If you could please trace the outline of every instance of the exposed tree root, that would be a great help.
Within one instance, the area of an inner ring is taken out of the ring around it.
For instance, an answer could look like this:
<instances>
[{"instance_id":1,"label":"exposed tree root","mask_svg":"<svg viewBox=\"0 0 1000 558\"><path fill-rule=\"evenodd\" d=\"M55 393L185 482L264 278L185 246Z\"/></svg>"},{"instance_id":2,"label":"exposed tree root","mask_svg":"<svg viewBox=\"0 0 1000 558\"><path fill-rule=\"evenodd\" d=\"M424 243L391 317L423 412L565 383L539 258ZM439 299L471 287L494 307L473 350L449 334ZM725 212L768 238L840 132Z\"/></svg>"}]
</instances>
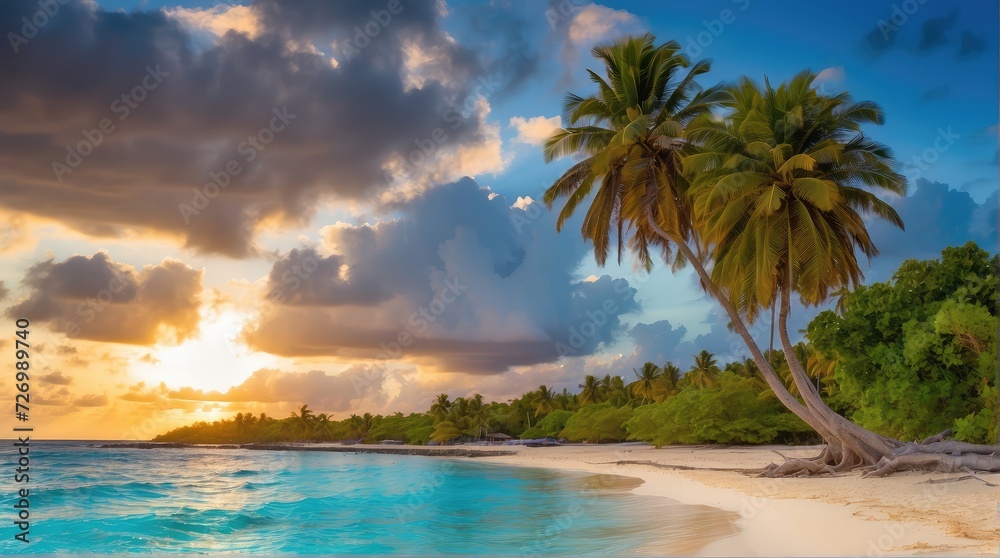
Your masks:
<instances>
[{"instance_id":1,"label":"exposed tree root","mask_svg":"<svg viewBox=\"0 0 1000 558\"><path fill-rule=\"evenodd\" d=\"M931 436L927 438L922 441L923 444L928 444L936 442L941 442L946 440L952 434L952 430L953 429L949 428L944 431L935 435Z\"/></svg>"},{"instance_id":2,"label":"exposed tree root","mask_svg":"<svg viewBox=\"0 0 1000 558\"><path fill-rule=\"evenodd\" d=\"M971 473L986 472L1000 472L1000 444L980 445L954 441L941 441L948 434L943 433L928 438L926 443L900 443L890 452L885 455L863 455L829 444L820 455L814 458L790 458L775 452L784 459L784 463L768 465L759 475L763 477L794 477L824 475L834 475L860 468L869 469L863 476L881 477L900 471L923 471L948 473L963 472Z\"/></svg>"},{"instance_id":3,"label":"exposed tree root","mask_svg":"<svg viewBox=\"0 0 1000 558\"><path fill-rule=\"evenodd\" d=\"M977 480L990 487L996 487L1000 485L991 483L980 477L975 475L966 475L961 477L944 479L929 479L920 483L921 484L939 484L957 482L968 480Z\"/></svg>"},{"instance_id":4,"label":"exposed tree root","mask_svg":"<svg viewBox=\"0 0 1000 558\"><path fill-rule=\"evenodd\" d=\"M993 455L984 455L977 453L966 453L955 455L951 455L943 453L933 453L922 452L918 453L909 453L884 457L872 471L868 472L864 476L882 477L897 471L912 470L934 471L947 473L964 472L1000 472L1000 459Z\"/></svg>"}]
</instances>

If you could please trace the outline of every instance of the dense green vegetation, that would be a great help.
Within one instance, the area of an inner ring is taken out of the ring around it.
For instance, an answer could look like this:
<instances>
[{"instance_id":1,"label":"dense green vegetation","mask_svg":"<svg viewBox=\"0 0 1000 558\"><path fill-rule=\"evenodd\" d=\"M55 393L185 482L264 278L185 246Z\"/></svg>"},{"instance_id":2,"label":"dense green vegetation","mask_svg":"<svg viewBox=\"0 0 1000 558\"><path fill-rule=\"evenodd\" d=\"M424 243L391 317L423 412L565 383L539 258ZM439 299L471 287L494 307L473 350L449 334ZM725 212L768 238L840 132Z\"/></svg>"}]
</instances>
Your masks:
<instances>
[{"instance_id":1,"label":"dense green vegetation","mask_svg":"<svg viewBox=\"0 0 1000 558\"><path fill-rule=\"evenodd\" d=\"M958 440L986 443L997 438L996 338L998 303L998 259L972 244L946 249L939 261L906 261L890 281L842 292L838 310L821 312L808 326L808 340L795 346L797 356L829 405L874 432L916 440L952 427ZM705 443L744 444L817 442L817 436L804 422L785 409L764 380L753 359L720 365L713 354L703 351L693 357L694 364L684 372L672 363L648 363L624 376L584 377L576 394L544 386L505 402L484 402L481 396L451 398L443 393L433 400L426 412L385 416L366 414L335 420L304 405L284 419L239 413L232 419L181 427L154 440L196 443L230 443L345 440L370 443L393 439L412 444L470 442L496 431L527 440L551 436L575 442L603 443L636 440L660 445ZM783 352L775 350L766 354L787 389L799 396Z\"/></svg>"},{"instance_id":2,"label":"dense green vegetation","mask_svg":"<svg viewBox=\"0 0 1000 558\"><path fill-rule=\"evenodd\" d=\"M900 439L915 440L952 427L957 440L980 443L994 442L998 439L997 352L998 260L972 243L944 250L940 261L905 261L891 281L862 287L843 296L840 315L831 311L822 313L809 325L809 336L822 353L837 361L836 378L848 416L862 426Z\"/></svg>"}]
</instances>

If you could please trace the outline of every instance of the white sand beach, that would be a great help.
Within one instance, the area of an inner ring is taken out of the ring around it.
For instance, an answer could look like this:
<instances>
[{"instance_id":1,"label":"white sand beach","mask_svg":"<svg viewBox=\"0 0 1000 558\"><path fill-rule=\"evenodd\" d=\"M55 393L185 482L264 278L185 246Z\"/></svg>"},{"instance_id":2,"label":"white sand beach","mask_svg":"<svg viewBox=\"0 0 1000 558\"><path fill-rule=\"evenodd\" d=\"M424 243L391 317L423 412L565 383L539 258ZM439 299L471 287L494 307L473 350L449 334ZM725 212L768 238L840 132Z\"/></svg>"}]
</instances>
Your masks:
<instances>
[{"instance_id":1,"label":"white sand beach","mask_svg":"<svg viewBox=\"0 0 1000 558\"><path fill-rule=\"evenodd\" d=\"M578 445L540 448L495 446L487 449L514 449L515 456L479 457L476 461L637 477L645 482L632 490L637 494L667 497L686 504L714 506L734 513L732 535L711 542L695 541L683 551L709 556L755 555L806 556L831 555L980 555L1000 553L1000 487L990 487L976 480L932 484L925 481L961 477L961 474L902 473L886 478L861 478L860 473L833 477L774 479L757 478L738 469L757 469L780 458L770 450L797 457L816 456L820 448L775 446L730 448L679 446L657 449L646 446L625 445L599 446ZM982 479L1000 485L1000 474L982 475ZM713 530L706 538L717 539L719 530Z\"/></svg>"}]
</instances>

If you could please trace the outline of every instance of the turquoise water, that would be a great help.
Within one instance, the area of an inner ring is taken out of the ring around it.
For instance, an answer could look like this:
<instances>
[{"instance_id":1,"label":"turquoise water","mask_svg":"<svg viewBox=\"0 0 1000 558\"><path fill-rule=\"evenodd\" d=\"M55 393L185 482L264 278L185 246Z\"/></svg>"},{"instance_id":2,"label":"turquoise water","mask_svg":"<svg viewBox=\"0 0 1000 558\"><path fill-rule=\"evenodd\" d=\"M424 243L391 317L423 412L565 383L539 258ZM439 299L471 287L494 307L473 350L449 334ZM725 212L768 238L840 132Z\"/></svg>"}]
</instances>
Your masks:
<instances>
[{"instance_id":1,"label":"turquoise water","mask_svg":"<svg viewBox=\"0 0 1000 558\"><path fill-rule=\"evenodd\" d=\"M80 552L327 554L478 554L501 555L562 554L631 555L650 545L683 541L688 508L662 498L636 496L623 489L607 489L607 478L427 457L313 452L281 452L211 449L104 449L69 443L35 443L31 448L31 525L28 544L13 540L13 483L6 484L3 554Z\"/></svg>"}]
</instances>

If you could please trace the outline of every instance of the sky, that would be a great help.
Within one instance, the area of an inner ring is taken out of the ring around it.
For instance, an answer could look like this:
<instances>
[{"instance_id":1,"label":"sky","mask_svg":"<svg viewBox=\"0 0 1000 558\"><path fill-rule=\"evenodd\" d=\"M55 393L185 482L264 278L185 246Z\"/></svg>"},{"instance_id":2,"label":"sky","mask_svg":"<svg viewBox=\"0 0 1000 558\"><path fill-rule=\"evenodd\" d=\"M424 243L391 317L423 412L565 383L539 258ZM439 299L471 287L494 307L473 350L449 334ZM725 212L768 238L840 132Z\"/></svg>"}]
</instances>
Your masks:
<instances>
[{"instance_id":1,"label":"sky","mask_svg":"<svg viewBox=\"0 0 1000 558\"><path fill-rule=\"evenodd\" d=\"M247 412L284 416L302 404L340 419L354 412L422 411L438 393L503 401L543 384L575 391L584 374L625 376L648 359L687 366L702 347L728 362L747 353L689 270L640 272L629 258L599 269L574 217L557 234L554 215L535 200L572 162L566 158L545 164L540 143L558 126L565 93L592 93L586 69L600 70L589 49L629 33L651 32L661 41L676 40L689 58L714 60L703 86L747 76L777 84L809 68L822 91L878 102L887 122L864 132L892 147L910 194L891 201L907 225L905 232L876 221L869 225L882 254L866 268L867 281L886 280L905 258L935 258L943 247L973 241L997 251L998 10L996 1L877 0L812 3L772 0L636 2L382 0L329 2L258 0L237 3L122 0L13 0L0 7L0 70L0 307L9 326L0 348L12 353L16 319L30 319L33 419L40 435L53 438L146 439L180 425ZM796 306L791 325L800 330L820 309ZM768 325L758 322L751 331L763 343ZM13 391L12 378L3 377L0 390Z\"/></svg>"}]
</instances>

